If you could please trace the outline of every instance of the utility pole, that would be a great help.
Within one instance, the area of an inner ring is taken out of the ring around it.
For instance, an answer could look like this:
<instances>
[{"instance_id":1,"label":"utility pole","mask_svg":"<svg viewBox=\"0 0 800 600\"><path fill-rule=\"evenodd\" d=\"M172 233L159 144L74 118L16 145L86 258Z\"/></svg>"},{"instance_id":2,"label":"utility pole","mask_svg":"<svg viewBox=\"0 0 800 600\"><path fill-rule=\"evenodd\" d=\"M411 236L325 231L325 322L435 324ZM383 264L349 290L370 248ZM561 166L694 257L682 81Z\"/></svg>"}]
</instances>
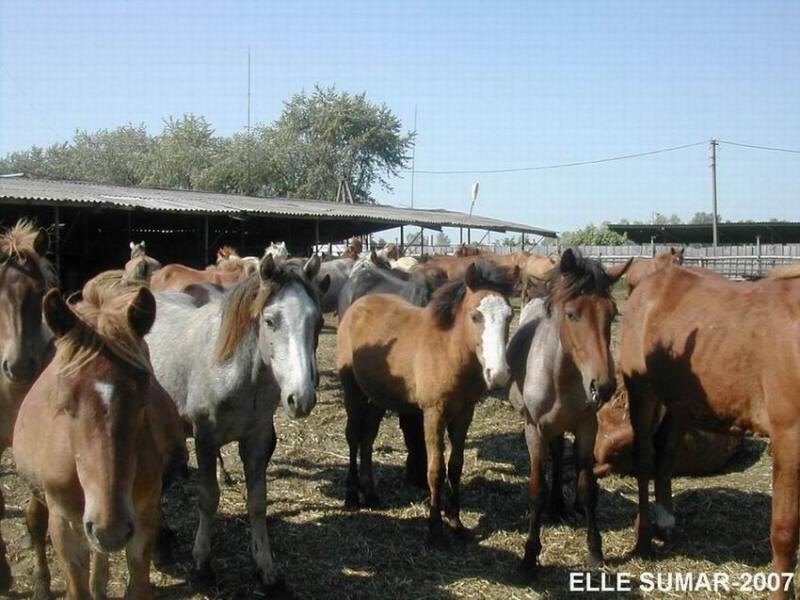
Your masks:
<instances>
[{"instance_id":1,"label":"utility pole","mask_svg":"<svg viewBox=\"0 0 800 600\"><path fill-rule=\"evenodd\" d=\"M413 124L415 138L414 140L414 144L412 148L412 157L411 180L411 208L414 209L414 198L415 176L415 155L416 145L417 123L417 106L415 103L414 116L414 126Z\"/></svg>"},{"instance_id":2,"label":"utility pole","mask_svg":"<svg viewBox=\"0 0 800 600\"><path fill-rule=\"evenodd\" d=\"M712 190L712 200L713 204L712 209L712 226L713 246L715 249L718 245L718 219L717 196L717 148L719 144L718 140L713 139L710 141L711 149Z\"/></svg>"},{"instance_id":3,"label":"utility pole","mask_svg":"<svg viewBox=\"0 0 800 600\"><path fill-rule=\"evenodd\" d=\"M247 138L247 184L249 188L251 180L251 50L249 45L248 47L247 60L247 120L246 124Z\"/></svg>"}]
</instances>

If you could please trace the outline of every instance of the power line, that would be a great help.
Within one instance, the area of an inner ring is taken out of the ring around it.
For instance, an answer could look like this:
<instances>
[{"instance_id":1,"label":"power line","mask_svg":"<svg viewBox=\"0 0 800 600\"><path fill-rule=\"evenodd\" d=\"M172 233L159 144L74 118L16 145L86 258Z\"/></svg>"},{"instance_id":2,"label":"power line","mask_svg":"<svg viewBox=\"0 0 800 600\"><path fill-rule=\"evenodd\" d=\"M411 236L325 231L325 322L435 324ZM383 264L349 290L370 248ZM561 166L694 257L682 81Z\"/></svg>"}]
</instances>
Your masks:
<instances>
[{"instance_id":1,"label":"power line","mask_svg":"<svg viewBox=\"0 0 800 600\"><path fill-rule=\"evenodd\" d=\"M742 143L735 142L724 140L718 140L720 143L735 146L754 149L769 151L782 152L787 153L800 154L800 150L765 146Z\"/></svg>"},{"instance_id":2,"label":"power line","mask_svg":"<svg viewBox=\"0 0 800 600\"><path fill-rule=\"evenodd\" d=\"M574 162L539 166L515 168L484 170L418 170L414 171L419 174L440 175L467 174L496 174L534 171L572 167L596 164L629 159L676 151L688 148L707 144L708 142L705 140L699 142L644 152L586 161Z\"/></svg>"}]
</instances>

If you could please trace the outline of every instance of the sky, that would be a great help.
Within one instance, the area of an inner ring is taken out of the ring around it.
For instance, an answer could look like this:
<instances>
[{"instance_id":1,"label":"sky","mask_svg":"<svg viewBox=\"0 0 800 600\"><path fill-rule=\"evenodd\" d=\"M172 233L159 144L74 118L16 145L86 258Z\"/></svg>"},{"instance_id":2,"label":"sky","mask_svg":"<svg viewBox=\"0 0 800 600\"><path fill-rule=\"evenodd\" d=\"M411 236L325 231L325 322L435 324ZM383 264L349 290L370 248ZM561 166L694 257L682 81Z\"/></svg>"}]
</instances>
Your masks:
<instances>
[{"instance_id":1,"label":"sky","mask_svg":"<svg viewBox=\"0 0 800 600\"><path fill-rule=\"evenodd\" d=\"M252 55L252 119L255 124L274 121L292 94L320 85L367 94L368 100L388 105L411 131L417 110L414 207L468 211L472 183L481 184L475 213L560 231L621 219L649 221L657 211L686 218L712 207L708 144L639 158L577 167L497 174L428 174L421 171L512 169L593 160L718 139L800 150L800 1L551 1L547 2L372 0L249 2L75 0L59 2L1 0L0 5L0 154L71 139L76 129L91 130L141 122L156 134L166 117L192 113L205 116L222 136L242 129L246 124L247 49ZM723 219L800 219L800 154L763 151L722 144L718 162L719 211ZM411 173L405 171L388 190L373 193L382 202L407 207L411 201Z\"/></svg>"}]
</instances>

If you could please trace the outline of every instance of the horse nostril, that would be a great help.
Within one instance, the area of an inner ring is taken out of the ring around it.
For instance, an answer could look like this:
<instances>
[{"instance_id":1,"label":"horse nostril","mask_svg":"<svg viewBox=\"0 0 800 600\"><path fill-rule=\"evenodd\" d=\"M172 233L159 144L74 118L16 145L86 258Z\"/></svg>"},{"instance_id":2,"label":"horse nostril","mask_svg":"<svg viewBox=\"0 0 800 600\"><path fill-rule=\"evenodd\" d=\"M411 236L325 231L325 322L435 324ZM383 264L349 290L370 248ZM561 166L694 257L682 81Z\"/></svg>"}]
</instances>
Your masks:
<instances>
[{"instance_id":1,"label":"horse nostril","mask_svg":"<svg viewBox=\"0 0 800 600\"><path fill-rule=\"evenodd\" d=\"M133 537L134 533L134 527L132 522L128 522L128 531L125 538L126 539L126 543Z\"/></svg>"},{"instance_id":2,"label":"horse nostril","mask_svg":"<svg viewBox=\"0 0 800 600\"><path fill-rule=\"evenodd\" d=\"M290 394L287 399L287 403L290 408L295 409L296 405L296 398L294 394Z\"/></svg>"},{"instance_id":3,"label":"horse nostril","mask_svg":"<svg viewBox=\"0 0 800 600\"><path fill-rule=\"evenodd\" d=\"M94 523L91 521L87 521L85 525L86 532L88 536L93 536L94 528Z\"/></svg>"},{"instance_id":4,"label":"horse nostril","mask_svg":"<svg viewBox=\"0 0 800 600\"><path fill-rule=\"evenodd\" d=\"M7 359L2 360L2 370L5 375L9 378L11 378L12 374L10 369L10 365Z\"/></svg>"}]
</instances>

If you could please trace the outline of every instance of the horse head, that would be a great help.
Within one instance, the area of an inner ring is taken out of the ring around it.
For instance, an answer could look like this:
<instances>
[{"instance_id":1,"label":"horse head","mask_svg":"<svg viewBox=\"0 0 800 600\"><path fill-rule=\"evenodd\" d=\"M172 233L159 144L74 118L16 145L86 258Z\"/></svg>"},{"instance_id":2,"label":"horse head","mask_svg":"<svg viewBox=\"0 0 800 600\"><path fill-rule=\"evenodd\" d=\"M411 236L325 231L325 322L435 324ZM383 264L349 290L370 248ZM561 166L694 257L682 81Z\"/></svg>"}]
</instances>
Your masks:
<instances>
[{"instance_id":1,"label":"horse head","mask_svg":"<svg viewBox=\"0 0 800 600\"><path fill-rule=\"evenodd\" d=\"M583 257L578 250L566 249L562 255L558 266L548 280L548 295L545 300L547 311L557 322L560 341L564 354L571 358L581 377L586 397L598 408L610 399L616 390L616 383L614 363L610 347L612 322L618 313L616 305L611 296L611 288L630 266L632 259L621 265L605 270L599 261Z\"/></svg>"},{"instance_id":2,"label":"horse head","mask_svg":"<svg viewBox=\"0 0 800 600\"><path fill-rule=\"evenodd\" d=\"M68 420L68 435L77 473L85 498L82 521L85 535L92 549L103 553L119 550L131 539L137 526L133 498L137 446L143 442L140 432L146 425L145 410L154 388L148 353L143 338L155 321L155 299L146 287L114 292L109 291L87 294L95 300L86 299L74 308L68 305L57 290L52 290L45 296L43 304L45 318L56 338L56 354L52 366L58 370L58 385L53 394L56 407Z\"/></svg>"}]
</instances>

